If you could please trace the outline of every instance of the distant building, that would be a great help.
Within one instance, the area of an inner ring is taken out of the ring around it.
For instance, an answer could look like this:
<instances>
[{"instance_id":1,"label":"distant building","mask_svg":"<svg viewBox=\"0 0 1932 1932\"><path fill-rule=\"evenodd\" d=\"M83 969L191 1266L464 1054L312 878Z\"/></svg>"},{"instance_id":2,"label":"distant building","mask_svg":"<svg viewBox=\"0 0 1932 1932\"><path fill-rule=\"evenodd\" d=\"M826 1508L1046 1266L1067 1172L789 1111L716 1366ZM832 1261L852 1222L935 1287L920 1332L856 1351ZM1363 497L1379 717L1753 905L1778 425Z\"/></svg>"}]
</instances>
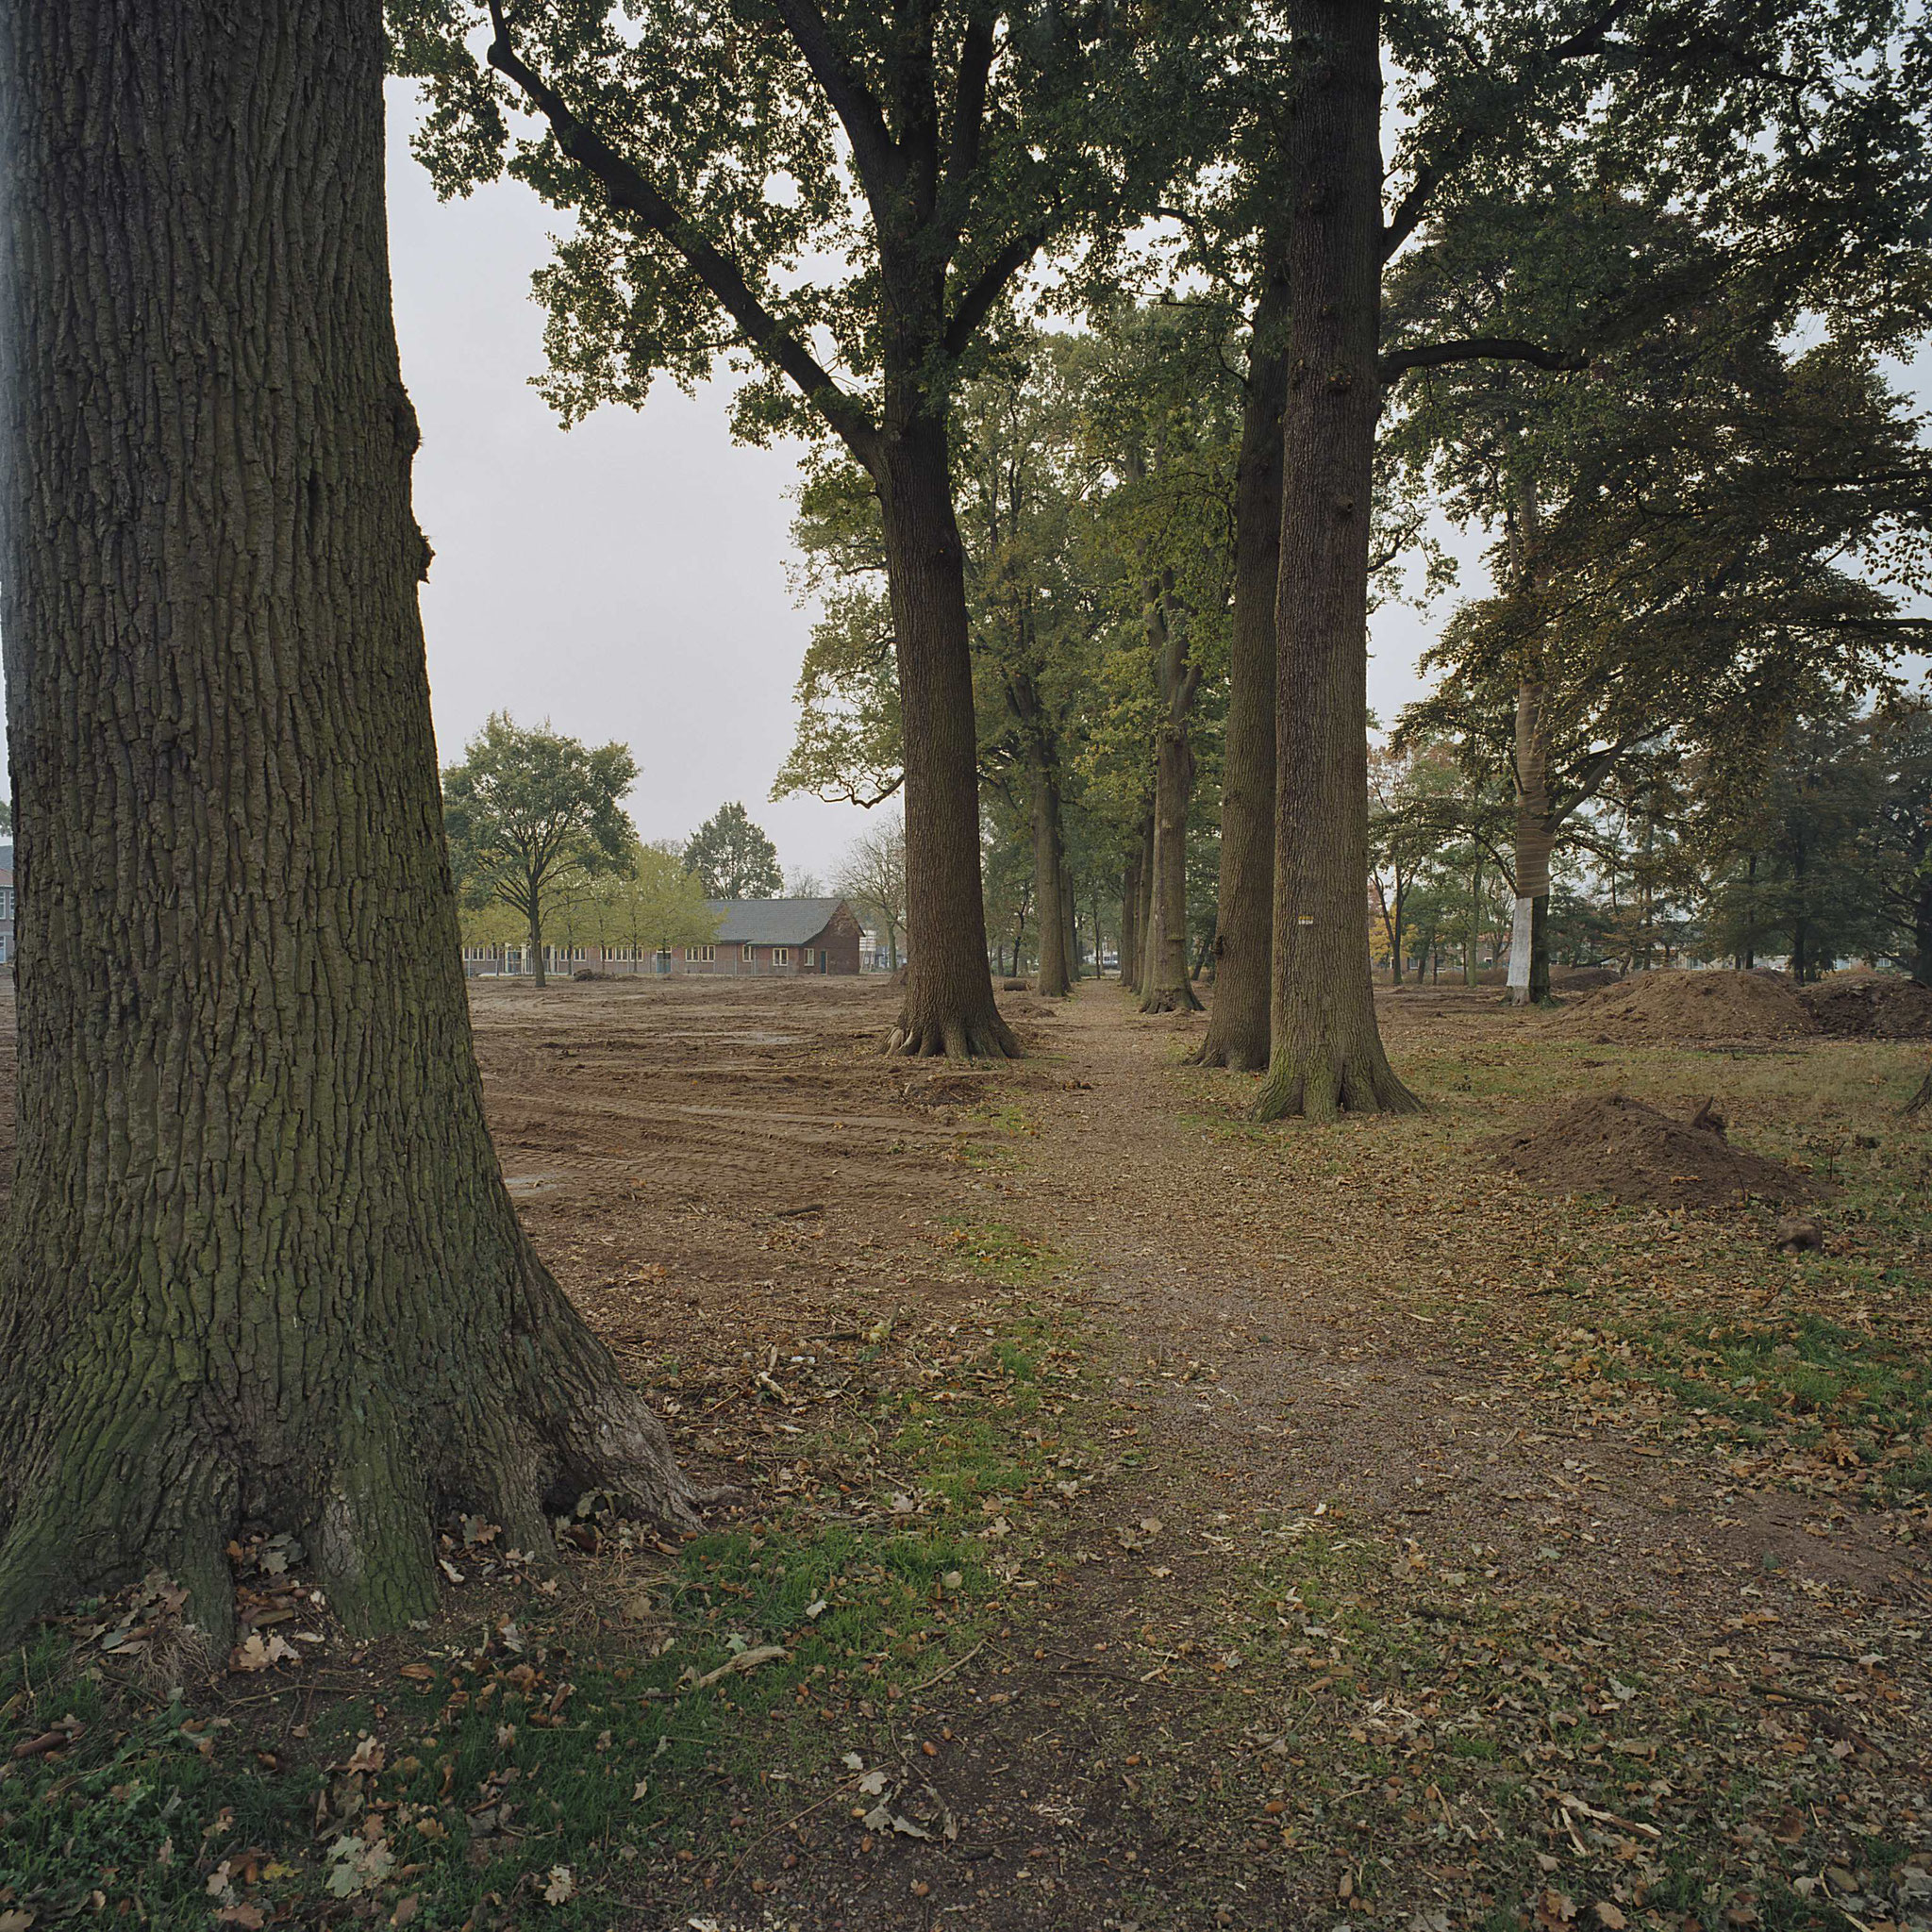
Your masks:
<instances>
[{"instance_id":1,"label":"distant building","mask_svg":"<svg viewBox=\"0 0 1932 1932\"><path fill-rule=\"evenodd\" d=\"M0 846L0 964L12 964L15 953L14 936L15 923L14 849L11 841Z\"/></svg>"},{"instance_id":2,"label":"distant building","mask_svg":"<svg viewBox=\"0 0 1932 1932\"><path fill-rule=\"evenodd\" d=\"M659 955L659 970L679 974L750 975L856 974L860 971L862 930L846 901L835 898L708 901L708 909L724 916L716 940L708 945L676 948L670 957Z\"/></svg>"},{"instance_id":3,"label":"distant building","mask_svg":"<svg viewBox=\"0 0 1932 1932\"><path fill-rule=\"evenodd\" d=\"M602 974L797 977L857 974L861 969L862 931L847 902L837 897L706 902L723 921L712 942L656 951L586 944L544 946L546 974L564 976L580 970ZM519 975L529 971L527 948L515 945L481 945L463 948L464 970L469 976Z\"/></svg>"}]
</instances>

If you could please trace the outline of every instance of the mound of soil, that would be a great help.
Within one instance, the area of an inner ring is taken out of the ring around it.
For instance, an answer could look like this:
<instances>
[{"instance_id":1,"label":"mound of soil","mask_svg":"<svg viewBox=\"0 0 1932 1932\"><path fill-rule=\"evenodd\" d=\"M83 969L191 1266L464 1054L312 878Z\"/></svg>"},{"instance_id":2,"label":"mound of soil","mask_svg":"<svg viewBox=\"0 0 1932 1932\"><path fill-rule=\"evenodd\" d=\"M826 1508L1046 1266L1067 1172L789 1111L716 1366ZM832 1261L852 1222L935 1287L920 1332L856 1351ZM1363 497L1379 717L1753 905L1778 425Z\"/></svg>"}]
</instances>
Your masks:
<instances>
[{"instance_id":1,"label":"mound of soil","mask_svg":"<svg viewBox=\"0 0 1932 1932\"><path fill-rule=\"evenodd\" d=\"M1614 967L1558 967L1552 968L1551 978L1553 987L1561 993L1582 993L1621 983L1623 976Z\"/></svg>"},{"instance_id":2,"label":"mound of soil","mask_svg":"<svg viewBox=\"0 0 1932 1932\"><path fill-rule=\"evenodd\" d=\"M1495 1164L1554 1194L1603 1193L1622 1203L1673 1207L1739 1206L1747 1196L1787 1206L1820 1199L1828 1191L1822 1184L1772 1159L1729 1145L1722 1123L1705 1108L1679 1121L1623 1093L1601 1093L1579 1099L1526 1127L1485 1143L1484 1150Z\"/></svg>"},{"instance_id":3,"label":"mound of soil","mask_svg":"<svg viewBox=\"0 0 1932 1932\"><path fill-rule=\"evenodd\" d=\"M1818 1030L1811 1016L1788 987L1769 975L1743 972L1665 970L1641 973L1585 997L1552 1019L1551 1030L1564 1037L1634 1042L1649 1041L1676 1043L1716 1040L1768 1041L1808 1035Z\"/></svg>"},{"instance_id":4,"label":"mound of soil","mask_svg":"<svg viewBox=\"0 0 1932 1932\"><path fill-rule=\"evenodd\" d=\"M1932 990L1899 974L1850 973L1834 974L1798 991L1796 996L1821 1031L1832 1037L1880 1039L1932 1039Z\"/></svg>"}]
</instances>

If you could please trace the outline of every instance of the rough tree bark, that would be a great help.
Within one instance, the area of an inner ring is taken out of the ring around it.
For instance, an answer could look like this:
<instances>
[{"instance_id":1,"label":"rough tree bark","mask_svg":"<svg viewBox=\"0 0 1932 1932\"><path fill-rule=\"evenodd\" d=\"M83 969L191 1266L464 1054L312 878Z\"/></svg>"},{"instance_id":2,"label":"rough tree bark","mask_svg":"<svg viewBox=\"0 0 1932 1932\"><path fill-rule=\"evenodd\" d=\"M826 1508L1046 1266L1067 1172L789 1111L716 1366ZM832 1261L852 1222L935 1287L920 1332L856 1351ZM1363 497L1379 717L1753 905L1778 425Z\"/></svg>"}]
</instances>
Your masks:
<instances>
[{"instance_id":1,"label":"rough tree bark","mask_svg":"<svg viewBox=\"0 0 1932 1932\"><path fill-rule=\"evenodd\" d=\"M1547 692L1541 665L1532 665L1518 689L1511 763L1515 796L1514 852L1515 891L1507 982L1512 1004L1544 1004L1550 998L1550 962L1547 929L1551 858L1560 818L1552 811L1550 791L1551 739ZM1533 585L1539 563L1540 508L1534 476L1524 478L1509 533L1515 575Z\"/></svg>"},{"instance_id":2,"label":"rough tree bark","mask_svg":"<svg viewBox=\"0 0 1932 1932\"><path fill-rule=\"evenodd\" d=\"M693 1497L660 1428L530 1251L497 1171L472 1049L414 587L428 558L408 501L416 424L399 375L387 275L380 0L72 0L7 8L0 22L0 139L8 203L0 228L0 598L20 874L18 1169L0 1290L0 1642L51 1606L161 1566L188 1585L193 1619L219 1641L233 1620L225 1544L244 1517L298 1530L344 1621L372 1629L426 1615L436 1597L432 1518L446 1506L483 1510L522 1548L548 1548L547 1499L603 1487L664 1518L689 1519Z\"/></svg>"},{"instance_id":3,"label":"rough tree bark","mask_svg":"<svg viewBox=\"0 0 1932 1932\"><path fill-rule=\"evenodd\" d=\"M996 1009L989 965L979 860L977 752L961 543L955 516L944 425L932 408L918 398L889 408L876 479L886 541L903 725L908 968L902 1011L885 1044L889 1051L915 1056L1020 1057L1019 1043Z\"/></svg>"},{"instance_id":4,"label":"rough tree bark","mask_svg":"<svg viewBox=\"0 0 1932 1932\"><path fill-rule=\"evenodd\" d=\"M1286 318L1286 275L1278 264L1265 282L1252 327L1236 489L1236 544L1213 997L1208 1031L1195 1063L1252 1072L1263 1071L1269 1059L1274 861L1276 608L1280 550L1282 425L1288 368L1281 339Z\"/></svg>"},{"instance_id":5,"label":"rough tree bark","mask_svg":"<svg viewBox=\"0 0 1932 1932\"><path fill-rule=\"evenodd\" d=\"M1035 888L1040 935L1037 989L1042 995L1064 996L1071 991L1061 841L1060 799L1058 779L1044 753L1036 748L1030 752Z\"/></svg>"},{"instance_id":6,"label":"rough tree bark","mask_svg":"<svg viewBox=\"0 0 1932 1932\"><path fill-rule=\"evenodd\" d=\"M1138 993L1143 986L1151 874L1153 828L1151 816L1143 820L1131 847L1124 877L1120 957L1120 976L1124 990Z\"/></svg>"},{"instance_id":7,"label":"rough tree bark","mask_svg":"<svg viewBox=\"0 0 1932 1932\"><path fill-rule=\"evenodd\" d=\"M1149 585L1146 623L1154 656L1159 708L1157 728L1150 885L1141 1010L1149 1013L1200 1009L1189 972L1187 894L1187 834L1196 766L1191 738L1191 708L1201 680L1201 667L1188 648L1188 628L1170 608L1171 589L1164 581Z\"/></svg>"},{"instance_id":8,"label":"rough tree bark","mask_svg":"<svg viewBox=\"0 0 1932 1932\"><path fill-rule=\"evenodd\" d=\"M1071 993L1069 934L1073 910L1066 888L1062 807L1058 767L1058 749L1053 723L1029 674L1016 670L1008 679L1008 700L1019 724L1028 768L1032 826L1034 891L1040 931L1038 991L1054 997Z\"/></svg>"},{"instance_id":9,"label":"rough tree bark","mask_svg":"<svg viewBox=\"0 0 1932 1932\"><path fill-rule=\"evenodd\" d=\"M1331 1116L1337 1109L1410 1111L1421 1105L1390 1069L1375 1024L1368 936L1366 619L1373 471L1379 400L1377 352L1382 230L1378 8L1373 0L1291 0L1298 91L1289 141L1289 389L1285 410L1277 716L1277 798L1272 1062L1257 1105L1258 1118Z\"/></svg>"},{"instance_id":10,"label":"rough tree bark","mask_svg":"<svg viewBox=\"0 0 1932 1932\"><path fill-rule=\"evenodd\" d=\"M1512 1004L1542 1004L1550 998L1550 960L1547 928L1552 857L1558 819L1552 811L1549 786L1550 741L1543 684L1527 680L1518 689L1512 760L1516 804L1513 838L1515 890L1507 981Z\"/></svg>"},{"instance_id":11,"label":"rough tree bark","mask_svg":"<svg viewBox=\"0 0 1932 1932\"><path fill-rule=\"evenodd\" d=\"M547 984L542 939L541 884L534 879L528 882L526 904L528 943L535 990L543 991Z\"/></svg>"}]
</instances>

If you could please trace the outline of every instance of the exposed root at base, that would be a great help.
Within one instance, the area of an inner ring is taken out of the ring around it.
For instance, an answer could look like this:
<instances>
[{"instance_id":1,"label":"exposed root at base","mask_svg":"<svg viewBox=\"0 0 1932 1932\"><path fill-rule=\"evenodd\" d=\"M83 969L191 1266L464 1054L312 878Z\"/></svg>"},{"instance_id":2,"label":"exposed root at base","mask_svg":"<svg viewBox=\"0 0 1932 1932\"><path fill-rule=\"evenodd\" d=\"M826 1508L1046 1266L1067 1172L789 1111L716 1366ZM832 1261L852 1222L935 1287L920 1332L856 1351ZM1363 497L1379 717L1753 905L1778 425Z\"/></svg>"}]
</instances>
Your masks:
<instances>
[{"instance_id":1,"label":"exposed root at base","mask_svg":"<svg viewBox=\"0 0 1932 1932\"><path fill-rule=\"evenodd\" d=\"M1901 1108L1901 1113L1908 1117L1917 1115L1932 1105L1932 1069L1928 1071L1920 1086Z\"/></svg>"},{"instance_id":2,"label":"exposed root at base","mask_svg":"<svg viewBox=\"0 0 1932 1932\"><path fill-rule=\"evenodd\" d=\"M1024 1053L1009 1027L996 1015L971 1023L957 1020L941 1023L911 1024L902 1019L888 1036L881 1050L888 1054L909 1058L1021 1058Z\"/></svg>"},{"instance_id":3,"label":"exposed root at base","mask_svg":"<svg viewBox=\"0 0 1932 1932\"><path fill-rule=\"evenodd\" d=\"M1211 1033L1196 1052L1187 1057L1182 1064L1204 1068L1220 1069L1241 1073L1257 1073L1266 1071L1268 1059L1265 1050L1252 1048L1239 1043L1230 1044L1217 1041Z\"/></svg>"},{"instance_id":4,"label":"exposed root at base","mask_svg":"<svg viewBox=\"0 0 1932 1932\"><path fill-rule=\"evenodd\" d=\"M1295 1116L1325 1122L1341 1113L1409 1114L1425 1110L1423 1102L1392 1072L1377 1042L1371 1050L1336 1061L1319 1053L1277 1057L1257 1100L1253 1118L1263 1123Z\"/></svg>"},{"instance_id":5,"label":"exposed root at base","mask_svg":"<svg viewBox=\"0 0 1932 1932\"><path fill-rule=\"evenodd\" d=\"M1142 995L1140 1010L1142 1014L1158 1014L1174 1012L1191 1012L1204 1010L1202 1004L1190 986L1184 985L1178 988L1163 988L1151 990Z\"/></svg>"},{"instance_id":6,"label":"exposed root at base","mask_svg":"<svg viewBox=\"0 0 1932 1932\"><path fill-rule=\"evenodd\" d=\"M737 1494L733 1489L700 1490L680 1469L661 1423L637 1391L619 1381L598 1345L566 1328L548 1337L556 1346L524 1366L554 1380L543 1404L511 1393L480 1440L455 1446L437 1432L461 1406L406 1405L389 1389L366 1384L341 1395L339 1447L291 1494L288 1469L250 1473L224 1464L219 1486L185 1481L170 1443L197 1440L192 1418L173 1417L151 1456L137 1460L138 1487L77 1499L50 1483L7 1522L0 1541L0 1644L77 1598L113 1590L157 1569L186 1589L185 1616L218 1663L227 1656L235 1629L234 1584L225 1549L242 1522L241 1495L264 1473L278 1493L275 1517L308 1542L333 1610L357 1635L392 1629L432 1614L439 1601L434 1526L446 1512L477 1507L504 1526L507 1541L541 1557L553 1553L548 1503L561 1493L605 1492L637 1515L678 1530L697 1525L701 1506ZM66 1441L49 1465L87 1467L90 1442Z\"/></svg>"}]
</instances>

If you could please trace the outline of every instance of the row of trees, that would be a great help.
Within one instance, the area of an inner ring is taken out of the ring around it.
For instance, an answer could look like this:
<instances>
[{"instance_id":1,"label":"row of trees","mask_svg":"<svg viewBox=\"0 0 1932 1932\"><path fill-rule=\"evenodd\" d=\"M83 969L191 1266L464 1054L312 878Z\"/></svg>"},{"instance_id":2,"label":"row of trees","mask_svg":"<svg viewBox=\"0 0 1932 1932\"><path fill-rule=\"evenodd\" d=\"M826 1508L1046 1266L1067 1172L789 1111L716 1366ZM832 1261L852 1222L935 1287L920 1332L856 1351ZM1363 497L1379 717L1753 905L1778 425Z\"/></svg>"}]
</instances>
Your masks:
<instances>
[{"instance_id":1,"label":"row of trees","mask_svg":"<svg viewBox=\"0 0 1932 1932\"><path fill-rule=\"evenodd\" d=\"M626 950L633 960L676 946L708 943L722 923L706 901L779 896L787 888L775 847L740 802L726 803L681 845L641 841L622 803L639 773L629 747L616 741L591 748L545 725L525 727L498 712L466 746L463 758L442 773L444 820L467 944L525 946L538 988L546 982L545 933L566 945ZM816 881L802 876L792 882L800 896L814 896Z\"/></svg>"},{"instance_id":2,"label":"row of trees","mask_svg":"<svg viewBox=\"0 0 1932 1932\"><path fill-rule=\"evenodd\" d=\"M1806 316L1861 351L1904 341L1927 314L1920 254L1927 165L1913 86L1924 26L1888 4L1734 4L1716 21L1677 0L1384 10L1371 0L1093 12L849 8L777 0L750 25L737 6L645 8L621 25L604 0L473 8L458 0L401 0L396 44L433 104L421 149L447 192L509 169L575 218L539 288L550 308L550 391L567 419L608 399L637 402L659 372L688 380L734 352L750 359L740 429L825 437L863 479L885 592L906 804L913 965L894 1044L908 1051L1014 1050L991 1001L980 891L968 572L956 491L963 395L1034 307L1114 299L1136 267L1125 239L1165 210L1185 236L1184 268L1221 291L1241 324L1245 381L1234 491L1239 566L1229 602L1231 772L1222 839L1220 1057L1271 1061L1265 1113L1410 1105L1376 1041L1358 904L1367 868L1365 638L1378 443L1421 372L1507 364L1510 392L1535 398L1543 373L1604 369L1719 314L1768 342ZM1175 904L1174 799L1187 781L1184 718L1198 691L1189 655L1154 645L1159 725L1149 907ZM1385 196L1383 51L1398 69L1404 133ZM1147 615L1174 641L1175 609L1156 590ZM1265 1040L1253 985L1271 992ZM1617 231L1630 208L1651 240Z\"/></svg>"},{"instance_id":3,"label":"row of trees","mask_svg":"<svg viewBox=\"0 0 1932 1932\"><path fill-rule=\"evenodd\" d=\"M1919 702L1871 707L1841 696L1824 709L1800 712L1753 758L1753 782L1741 787L1685 735L1674 734L1620 762L1591 799L1565 816L1549 842L1550 892L1541 942L1546 961L1632 968L1687 959L1728 959L1746 969L1765 958L1784 958L1801 982L1849 958L1893 963L1921 984L1932 985L1932 718ZM1453 741L1421 741L1372 759L1373 889L1384 958L1393 979L1453 955L1473 974L1479 954L1512 955L1518 805L1505 783L1472 773Z\"/></svg>"}]
</instances>

